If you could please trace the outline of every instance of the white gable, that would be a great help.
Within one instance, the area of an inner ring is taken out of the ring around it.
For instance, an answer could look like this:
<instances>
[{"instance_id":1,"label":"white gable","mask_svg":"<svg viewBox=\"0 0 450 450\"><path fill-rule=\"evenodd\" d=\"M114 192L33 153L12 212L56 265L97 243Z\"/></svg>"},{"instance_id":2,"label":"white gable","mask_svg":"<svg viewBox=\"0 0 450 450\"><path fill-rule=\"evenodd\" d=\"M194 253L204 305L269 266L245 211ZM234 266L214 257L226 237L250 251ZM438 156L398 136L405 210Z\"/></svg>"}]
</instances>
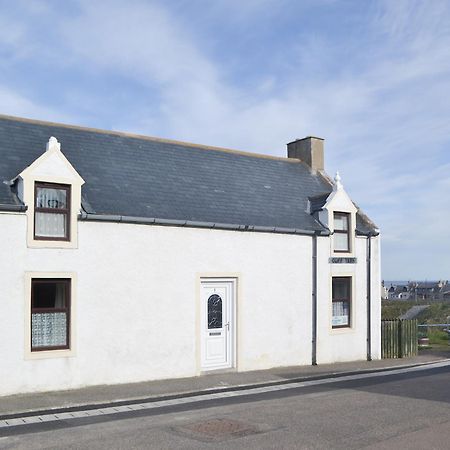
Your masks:
<instances>
[{"instance_id":1,"label":"white gable","mask_svg":"<svg viewBox=\"0 0 450 450\"><path fill-rule=\"evenodd\" d=\"M33 172L34 178L45 177L61 177L69 179L75 178L73 172L67 164L63 159L61 153L58 154L54 153L47 158L34 168Z\"/></svg>"},{"instance_id":2,"label":"white gable","mask_svg":"<svg viewBox=\"0 0 450 450\"><path fill-rule=\"evenodd\" d=\"M321 211L319 213L319 221L332 231L332 216L334 211L345 212L352 214L354 224L357 209L353 202L344 189L341 180L339 173L337 172L336 174L334 187Z\"/></svg>"},{"instance_id":3,"label":"white gable","mask_svg":"<svg viewBox=\"0 0 450 450\"><path fill-rule=\"evenodd\" d=\"M342 184L339 172L337 172L335 178L335 183L332 192L328 198L326 203L323 208L329 211L340 211L352 213L356 213L357 209L345 190Z\"/></svg>"},{"instance_id":4,"label":"white gable","mask_svg":"<svg viewBox=\"0 0 450 450\"><path fill-rule=\"evenodd\" d=\"M85 182L60 150L60 143L52 136L47 144L47 150L27 168L21 172L19 176L23 179L28 178L32 178L35 180L49 181L62 182L69 184L77 184L81 185Z\"/></svg>"}]
</instances>

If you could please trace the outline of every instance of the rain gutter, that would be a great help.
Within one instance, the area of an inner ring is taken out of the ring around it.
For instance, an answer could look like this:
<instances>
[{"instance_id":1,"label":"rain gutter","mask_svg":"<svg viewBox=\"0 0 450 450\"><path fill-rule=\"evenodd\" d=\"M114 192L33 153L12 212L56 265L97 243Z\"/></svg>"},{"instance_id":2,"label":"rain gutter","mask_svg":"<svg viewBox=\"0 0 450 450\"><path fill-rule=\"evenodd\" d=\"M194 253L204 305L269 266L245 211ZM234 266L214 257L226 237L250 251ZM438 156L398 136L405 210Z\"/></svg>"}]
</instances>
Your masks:
<instances>
[{"instance_id":1,"label":"rain gutter","mask_svg":"<svg viewBox=\"0 0 450 450\"><path fill-rule=\"evenodd\" d=\"M140 217L116 215L88 214L84 212L78 216L79 220L84 221L111 222L134 224L153 225L174 226L194 228L217 229L225 230L246 231L301 235L316 236L314 235L327 236L331 233L327 230L306 230L294 228L274 227L232 224L196 221Z\"/></svg>"}]
</instances>

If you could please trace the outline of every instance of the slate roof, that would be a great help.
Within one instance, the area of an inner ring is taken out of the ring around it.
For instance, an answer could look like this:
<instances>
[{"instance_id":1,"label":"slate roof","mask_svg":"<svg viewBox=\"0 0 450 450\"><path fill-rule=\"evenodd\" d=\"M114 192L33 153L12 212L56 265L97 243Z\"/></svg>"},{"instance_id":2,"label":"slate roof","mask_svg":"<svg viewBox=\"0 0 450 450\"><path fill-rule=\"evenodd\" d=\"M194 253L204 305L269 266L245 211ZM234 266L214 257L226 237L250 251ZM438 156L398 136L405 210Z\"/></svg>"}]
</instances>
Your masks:
<instances>
[{"instance_id":1,"label":"slate roof","mask_svg":"<svg viewBox=\"0 0 450 450\"><path fill-rule=\"evenodd\" d=\"M310 207L310 211L311 213L315 213L321 210L325 204L328 198L330 193L326 191L326 193L315 196L313 196L309 197Z\"/></svg>"},{"instance_id":2,"label":"slate roof","mask_svg":"<svg viewBox=\"0 0 450 450\"><path fill-rule=\"evenodd\" d=\"M324 227L312 216L306 212L308 198L331 192L331 186L324 177L312 174L306 165L296 160L259 155L110 131L103 131L5 116L0 116L0 205L16 205L18 201L10 187L2 182L13 179L44 152L50 136L55 136L61 144L61 150L86 182L82 189L83 207L88 213L100 215L111 215L178 220L302 230L307 232L324 231ZM358 222L360 227L373 232L374 227L360 216Z\"/></svg>"}]
</instances>

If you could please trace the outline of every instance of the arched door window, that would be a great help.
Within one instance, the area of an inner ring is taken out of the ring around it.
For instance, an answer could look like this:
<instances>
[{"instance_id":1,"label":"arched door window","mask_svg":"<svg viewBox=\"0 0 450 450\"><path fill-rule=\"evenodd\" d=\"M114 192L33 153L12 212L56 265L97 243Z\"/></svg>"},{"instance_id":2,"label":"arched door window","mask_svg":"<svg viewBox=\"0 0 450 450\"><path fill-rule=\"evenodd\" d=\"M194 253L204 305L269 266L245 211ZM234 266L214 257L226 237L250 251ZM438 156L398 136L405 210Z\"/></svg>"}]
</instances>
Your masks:
<instances>
[{"instance_id":1,"label":"arched door window","mask_svg":"<svg viewBox=\"0 0 450 450\"><path fill-rule=\"evenodd\" d=\"M222 328L222 300L220 296L216 294L212 294L208 299L207 305L208 311L208 329Z\"/></svg>"}]
</instances>

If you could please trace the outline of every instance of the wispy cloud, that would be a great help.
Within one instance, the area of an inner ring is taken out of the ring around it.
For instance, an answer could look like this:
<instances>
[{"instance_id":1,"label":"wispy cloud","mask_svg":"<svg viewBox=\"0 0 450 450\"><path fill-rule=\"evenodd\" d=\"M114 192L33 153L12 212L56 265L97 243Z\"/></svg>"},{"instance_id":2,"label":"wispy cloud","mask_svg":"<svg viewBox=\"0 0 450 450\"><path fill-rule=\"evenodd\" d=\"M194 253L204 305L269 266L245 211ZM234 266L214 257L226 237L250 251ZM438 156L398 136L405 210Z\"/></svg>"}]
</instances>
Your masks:
<instances>
[{"instance_id":1,"label":"wispy cloud","mask_svg":"<svg viewBox=\"0 0 450 450\"><path fill-rule=\"evenodd\" d=\"M0 53L4 56L0 76L0 99L5 113L73 121L92 126L106 127L283 155L287 140L309 134L325 136L328 171L341 170L347 190L385 232L384 273L390 278L450 277L450 239L445 239L450 217L442 202L450 194L449 179L450 105L447 98L450 89L450 6L447 1L380 1L372 3L323 1L306 2L282 1L183 1L166 2L133 0L129 2L80 0L67 2L63 9L51 1L19 3L5 11L0 22ZM423 265L422 254L433 255L435 264Z\"/></svg>"}]
</instances>

